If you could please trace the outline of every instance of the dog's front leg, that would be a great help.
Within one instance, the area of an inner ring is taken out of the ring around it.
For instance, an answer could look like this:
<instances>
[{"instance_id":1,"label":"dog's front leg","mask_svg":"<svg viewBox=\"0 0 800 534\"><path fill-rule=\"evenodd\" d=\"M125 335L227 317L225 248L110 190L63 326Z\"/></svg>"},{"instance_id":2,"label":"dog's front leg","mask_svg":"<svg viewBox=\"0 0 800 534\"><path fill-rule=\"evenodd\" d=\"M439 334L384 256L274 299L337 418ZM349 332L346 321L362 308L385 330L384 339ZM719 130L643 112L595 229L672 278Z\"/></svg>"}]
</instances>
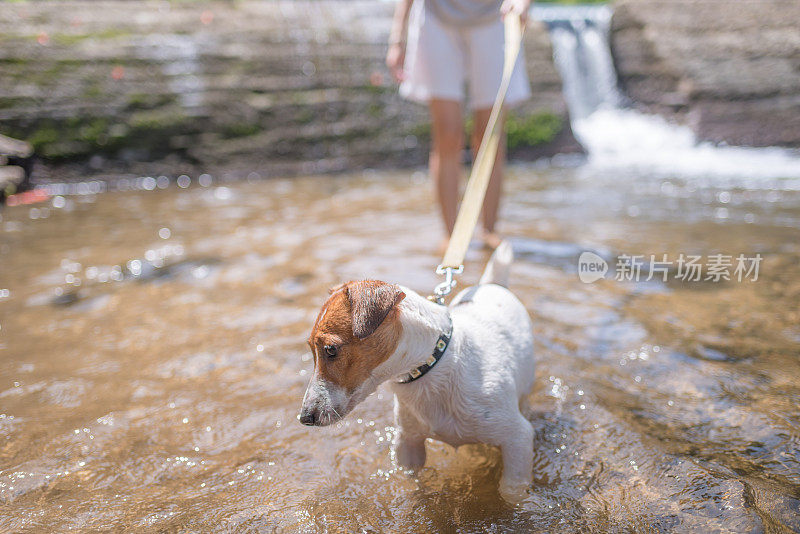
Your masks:
<instances>
[{"instance_id":1,"label":"dog's front leg","mask_svg":"<svg viewBox=\"0 0 800 534\"><path fill-rule=\"evenodd\" d=\"M422 426L416 417L407 409L403 407L395 397L395 406L394 406L396 430L392 448L395 460L399 466L405 469L417 470L423 467L426 460L425 437Z\"/></svg>"},{"instance_id":2,"label":"dog's front leg","mask_svg":"<svg viewBox=\"0 0 800 534\"><path fill-rule=\"evenodd\" d=\"M526 495L526 491L532 482L533 454L533 430L530 422L518 413L517 418L517 427L508 431L506 436L500 443L503 459L503 471L499 487L500 494L508 502L514 504L522 501Z\"/></svg>"}]
</instances>

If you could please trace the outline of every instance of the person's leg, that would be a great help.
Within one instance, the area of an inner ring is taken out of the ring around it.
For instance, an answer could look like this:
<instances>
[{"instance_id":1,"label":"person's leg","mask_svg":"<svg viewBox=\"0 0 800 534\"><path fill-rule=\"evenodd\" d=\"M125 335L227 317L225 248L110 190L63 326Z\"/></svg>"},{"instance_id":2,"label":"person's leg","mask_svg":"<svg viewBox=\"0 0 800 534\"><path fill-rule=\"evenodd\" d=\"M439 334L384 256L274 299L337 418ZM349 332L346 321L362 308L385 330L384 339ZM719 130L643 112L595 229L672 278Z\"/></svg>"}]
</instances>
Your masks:
<instances>
[{"instance_id":1,"label":"person's leg","mask_svg":"<svg viewBox=\"0 0 800 534\"><path fill-rule=\"evenodd\" d=\"M497 220L501 193L506 151L506 138L504 130L505 114L500 117L498 126L501 130L501 135L491 177L489 182L484 200L482 211L483 224L482 229L482 238L485 245L493 249L500 244L502 238L494 231ZM474 161L491 113L491 108L475 109L471 144Z\"/></svg>"},{"instance_id":2,"label":"person's leg","mask_svg":"<svg viewBox=\"0 0 800 534\"><path fill-rule=\"evenodd\" d=\"M443 219L448 236L452 233L457 213L458 201L458 193L462 170L462 164L461 159L465 141L461 105L459 101L452 100L432 99L429 104L432 126L432 143L429 161L429 171L435 182L437 195Z\"/></svg>"}]
</instances>

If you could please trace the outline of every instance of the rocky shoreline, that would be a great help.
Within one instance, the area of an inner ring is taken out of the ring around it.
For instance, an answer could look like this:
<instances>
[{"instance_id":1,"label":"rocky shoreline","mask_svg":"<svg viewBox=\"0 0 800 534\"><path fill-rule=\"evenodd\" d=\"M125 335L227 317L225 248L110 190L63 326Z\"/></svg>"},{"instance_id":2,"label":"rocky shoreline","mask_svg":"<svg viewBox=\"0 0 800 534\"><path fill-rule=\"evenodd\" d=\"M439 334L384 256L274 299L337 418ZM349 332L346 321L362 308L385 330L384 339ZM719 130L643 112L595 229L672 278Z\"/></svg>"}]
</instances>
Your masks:
<instances>
[{"instance_id":1,"label":"rocky shoreline","mask_svg":"<svg viewBox=\"0 0 800 534\"><path fill-rule=\"evenodd\" d=\"M622 88L637 106L689 125L701 139L734 145L800 147L800 2L794 0L619 0L614 3L611 40L613 53Z\"/></svg>"},{"instance_id":2,"label":"rocky shoreline","mask_svg":"<svg viewBox=\"0 0 800 534\"><path fill-rule=\"evenodd\" d=\"M32 142L41 161L35 176L39 182L101 176L220 173L241 177L255 171L264 177L344 171L358 168L420 166L426 161L430 132L424 107L400 99L383 63L392 4L370 0L198 2L50 0L8 3L0 13L0 132ZM634 106L691 126L701 139L746 146L800 146L800 31L800 3L788 0L619 0L615 2L610 42L621 85ZM533 22L524 44L534 97L513 113L518 142L510 142L512 158L529 160L582 151L571 132L560 77L553 62L551 41L544 25Z\"/></svg>"},{"instance_id":3,"label":"rocky shoreline","mask_svg":"<svg viewBox=\"0 0 800 534\"><path fill-rule=\"evenodd\" d=\"M46 164L37 175L44 180L110 172L152 175L209 172L245 173L256 171L265 176L334 172L358 168L421 165L426 161L430 132L424 107L400 99L383 63L392 10L391 4L371 0L351 2L332 1L157 2L139 0L122 2L53 1L6 4L0 16L0 121L6 134L31 141ZM535 97L515 111L519 126L535 130L520 138L537 140L511 152L528 159L581 150L572 135L546 28L537 26L527 33L525 49Z\"/></svg>"}]
</instances>

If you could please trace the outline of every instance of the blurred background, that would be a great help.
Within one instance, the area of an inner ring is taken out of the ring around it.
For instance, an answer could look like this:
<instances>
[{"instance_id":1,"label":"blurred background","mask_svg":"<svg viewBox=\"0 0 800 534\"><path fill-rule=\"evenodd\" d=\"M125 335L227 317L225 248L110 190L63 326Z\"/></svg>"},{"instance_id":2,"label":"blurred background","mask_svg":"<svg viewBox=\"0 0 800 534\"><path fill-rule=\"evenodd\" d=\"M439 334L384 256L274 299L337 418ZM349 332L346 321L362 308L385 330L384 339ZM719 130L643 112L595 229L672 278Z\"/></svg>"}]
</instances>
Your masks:
<instances>
[{"instance_id":1,"label":"blurred background","mask_svg":"<svg viewBox=\"0 0 800 534\"><path fill-rule=\"evenodd\" d=\"M533 97L511 114L507 130L510 161L499 227L516 249L512 288L527 306L535 324L537 376L527 413L536 431L535 482L524 504L510 508L496 494L501 458L492 448L428 445L428 465L416 478L397 471L390 460L392 394L382 387L342 422L324 429L302 427L295 419L313 364L304 341L329 287L347 279L378 278L428 293L435 283L440 224L425 167L431 134L425 108L400 99L384 65L393 1L61 1L0 3L0 135L0 303L0 531L113 530L335 532L800 531L800 26L797 0L619 0L608 3L536 2L524 44ZM620 256L663 259L671 260L664 277L644 267L638 279L614 279ZM593 284L579 281L578 257L587 250L608 263L609 273ZM475 283L488 256L484 250L471 248L462 284ZM698 255L705 270L697 280L681 280L677 257ZM737 255L761 258L758 272L739 281L733 272ZM730 258L725 277L706 276L714 255Z\"/></svg>"}]
</instances>

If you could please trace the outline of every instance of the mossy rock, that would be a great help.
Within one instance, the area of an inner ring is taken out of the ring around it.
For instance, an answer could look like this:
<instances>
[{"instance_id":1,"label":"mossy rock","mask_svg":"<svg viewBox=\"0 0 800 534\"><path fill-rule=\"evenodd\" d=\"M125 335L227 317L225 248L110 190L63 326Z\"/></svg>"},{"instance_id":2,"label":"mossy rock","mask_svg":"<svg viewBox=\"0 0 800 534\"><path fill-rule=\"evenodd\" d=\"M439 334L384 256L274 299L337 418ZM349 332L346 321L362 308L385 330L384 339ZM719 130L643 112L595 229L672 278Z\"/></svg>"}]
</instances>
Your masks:
<instances>
[{"instance_id":1,"label":"mossy rock","mask_svg":"<svg viewBox=\"0 0 800 534\"><path fill-rule=\"evenodd\" d=\"M127 96L126 109L130 111L146 110L150 110L171 104L174 104L177 100L177 96L174 94L170 94L166 93L162 94L134 93Z\"/></svg>"},{"instance_id":2,"label":"mossy rock","mask_svg":"<svg viewBox=\"0 0 800 534\"><path fill-rule=\"evenodd\" d=\"M415 137L420 140L426 141L431 139L431 126L430 122L423 122L417 124L413 126L407 131L407 135L411 135Z\"/></svg>"},{"instance_id":3,"label":"mossy rock","mask_svg":"<svg viewBox=\"0 0 800 534\"><path fill-rule=\"evenodd\" d=\"M50 124L46 124L27 135L19 136L25 138L33 145L35 152L44 154L49 146L57 142L60 136L58 130Z\"/></svg>"},{"instance_id":4,"label":"mossy rock","mask_svg":"<svg viewBox=\"0 0 800 534\"><path fill-rule=\"evenodd\" d=\"M175 150L171 143L171 139L179 135L193 135L199 133L200 127L179 110L167 109L152 111L141 111L133 114L127 120L123 117L72 117L61 120L52 119L31 124L19 124L9 127L8 133L15 137L28 140L34 147L36 152L48 160L77 160L86 158L97 153L111 155L117 154L122 149L138 149L152 155L162 155Z\"/></svg>"},{"instance_id":5,"label":"mossy rock","mask_svg":"<svg viewBox=\"0 0 800 534\"><path fill-rule=\"evenodd\" d=\"M509 149L538 146L553 141L563 128L563 123L561 117L549 112L538 112L523 118L519 118L513 115L508 118L506 123L507 145Z\"/></svg>"},{"instance_id":6,"label":"mossy rock","mask_svg":"<svg viewBox=\"0 0 800 534\"><path fill-rule=\"evenodd\" d=\"M129 119L129 124L132 130L141 131L176 131L182 129L183 126L191 122L192 118L188 116L180 108L173 108L171 109L163 109L139 111L132 114Z\"/></svg>"},{"instance_id":7,"label":"mossy rock","mask_svg":"<svg viewBox=\"0 0 800 534\"><path fill-rule=\"evenodd\" d=\"M238 122L223 126L221 133L221 136L226 139L230 139L248 137L259 133L262 131L262 127L258 124L243 122Z\"/></svg>"},{"instance_id":8,"label":"mossy rock","mask_svg":"<svg viewBox=\"0 0 800 534\"><path fill-rule=\"evenodd\" d=\"M131 35L130 31L121 30L117 28L109 28L102 31L91 33L59 33L51 35L51 39L54 44L62 46L73 46L81 43L85 41L98 41L125 37Z\"/></svg>"},{"instance_id":9,"label":"mossy rock","mask_svg":"<svg viewBox=\"0 0 800 534\"><path fill-rule=\"evenodd\" d=\"M539 146L553 141L562 130L564 125L562 118L552 112L537 112L521 118L510 114L506 121L507 147L511 149ZM429 122L424 122L413 126L407 133L414 136L423 141L431 139L431 126ZM471 135L474 125L474 120L470 117L466 120L465 127L467 134Z\"/></svg>"}]
</instances>

